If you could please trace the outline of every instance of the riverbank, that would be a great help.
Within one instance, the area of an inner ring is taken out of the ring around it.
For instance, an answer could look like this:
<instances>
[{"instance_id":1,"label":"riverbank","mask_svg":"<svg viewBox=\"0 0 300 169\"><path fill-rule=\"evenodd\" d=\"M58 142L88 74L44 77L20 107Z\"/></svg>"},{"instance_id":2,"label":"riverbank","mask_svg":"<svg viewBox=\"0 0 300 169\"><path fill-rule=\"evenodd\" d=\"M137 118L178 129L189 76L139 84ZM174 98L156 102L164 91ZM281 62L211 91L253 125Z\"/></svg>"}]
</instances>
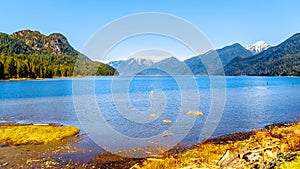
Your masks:
<instances>
[{"instance_id":1,"label":"riverbank","mask_svg":"<svg viewBox=\"0 0 300 169\"><path fill-rule=\"evenodd\" d=\"M85 162L78 159L73 159L72 155L80 153L87 156L91 151L83 151L76 148L73 143L79 141L81 137L86 137L86 135L78 137L70 137L59 142L50 142L49 144L17 146L13 149L10 147L0 147L0 151L7 152L0 155L0 168L11 167L19 167L21 166L31 168L39 167L52 168L134 168L138 169L143 168L182 168L186 169L197 168L284 168L299 168L300 164L300 123L283 123L266 126L264 129L250 131L250 132L235 133L215 138L209 139L201 143L195 144L192 146L179 146L169 151L143 159L135 159L124 157L109 153L98 153L91 161ZM8 155L16 157L13 165L9 165L12 163ZM40 155L35 154L40 151L44 153Z\"/></svg>"}]
</instances>

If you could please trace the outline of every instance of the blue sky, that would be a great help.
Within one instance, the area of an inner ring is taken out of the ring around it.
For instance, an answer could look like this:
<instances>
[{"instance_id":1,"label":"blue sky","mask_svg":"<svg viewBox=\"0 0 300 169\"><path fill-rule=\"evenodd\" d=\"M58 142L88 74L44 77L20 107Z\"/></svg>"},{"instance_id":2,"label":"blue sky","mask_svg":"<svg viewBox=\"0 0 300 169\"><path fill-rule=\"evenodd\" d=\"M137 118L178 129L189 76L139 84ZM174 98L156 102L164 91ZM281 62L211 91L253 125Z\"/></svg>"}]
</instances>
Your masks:
<instances>
[{"instance_id":1,"label":"blue sky","mask_svg":"<svg viewBox=\"0 0 300 169\"><path fill-rule=\"evenodd\" d=\"M296 0L180 0L165 1L153 0L149 1L139 0L115 1L117 0L93 0L87 1L79 0L0 0L1 4L0 14L1 18L0 31L9 34L19 30L26 29L37 30L45 34L59 32L65 35L69 41L77 50L81 50L89 38L99 29L112 21L124 16L144 12L161 12L177 16L184 19L193 24L201 30L210 41L215 48L219 48L237 42L243 45L254 43L259 40L263 40L272 45L276 45L295 33L300 32L300 24L299 20L300 16L300 1Z\"/></svg>"}]
</instances>

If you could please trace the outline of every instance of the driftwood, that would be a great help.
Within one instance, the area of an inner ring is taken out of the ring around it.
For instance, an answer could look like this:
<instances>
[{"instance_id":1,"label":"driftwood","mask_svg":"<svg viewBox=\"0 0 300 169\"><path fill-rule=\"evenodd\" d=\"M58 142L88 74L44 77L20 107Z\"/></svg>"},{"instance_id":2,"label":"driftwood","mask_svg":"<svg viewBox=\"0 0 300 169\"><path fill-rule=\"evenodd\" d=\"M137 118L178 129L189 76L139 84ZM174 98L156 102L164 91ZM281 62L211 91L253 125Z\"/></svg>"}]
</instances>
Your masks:
<instances>
[{"instance_id":1,"label":"driftwood","mask_svg":"<svg viewBox=\"0 0 300 169\"><path fill-rule=\"evenodd\" d=\"M83 135L88 135L90 133L87 132L83 132L85 133L77 134L76 137L85 136Z\"/></svg>"},{"instance_id":2,"label":"driftwood","mask_svg":"<svg viewBox=\"0 0 300 169\"><path fill-rule=\"evenodd\" d=\"M38 126L49 126L50 124L37 123L31 125Z\"/></svg>"},{"instance_id":3,"label":"driftwood","mask_svg":"<svg viewBox=\"0 0 300 169\"><path fill-rule=\"evenodd\" d=\"M148 161L165 161L163 159L151 158L147 158Z\"/></svg>"},{"instance_id":4,"label":"driftwood","mask_svg":"<svg viewBox=\"0 0 300 169\"><path fill-rule=\"evenodd\" d=\"M220 167L220 169L222 169L226 167L232 162L238 158L238 154L229 159L229 161L225 163L225 164Z\"/></svg>"},{"instance_id":5,"label":"driftwood","mask_svg":"<svg viewBox=\"0 0 300 169\"><path fill-rule=\"evenodd\" d=\"M130 166L130 169L133 169L137 167L138 165L138 163L134 164L131 168Z\"/></svg>"},{"instance_id":6,"label":"driftwood","mask_svg":"<svg viewBox=\"0 0 300 169\"><path fill-rule=\"evenodd\" d=\"M225 164L220 167L220 169L227 167L230 163L237 159L240 155L240 153L236 155L229 159ZM241 153L248 149L248 146L247 146L243 148Z\"/></svg>"},{"instance_id":7,"label":"driftwood","mask_svg":"<svg viewBox=\"0 0 300 169\"><path fill-rule=\"evenodd\" d=\"M247 161L252 163L253 162L262 160L261 150L262 151L264 151L278 146L271 146L273 147L268 147L260 149L256 149L242 153L248 149L248 147L244 147L240 153L236 155L235 155L228 160L225 164L220 167L220 169L222 169L228 166L234 161L238 158L243 159ZM227 151L218 162L217 164L221 164L228 159L229 154L229 152L227 156L228 149ZM239 165L242 163L238 162L234 165Z\"/></svg>"},{"instance_id":8,"label":"driftwood","mask_svg":"<svg viewBox=\"0 0 300 169\"><path fill-rule=\"evenodd\" d=\"M273 147L268 147L259 149L255 149L251 151L248 151L242 154L239 154L239 158L244 159L247 161L256 161L260 159L256 159L260 157L258 156L262 156L259 154L263 151L277 147L278 146L271 146Z\"/></svg>"},{"instance_id":9,"label":"driftwood","mask_svg":"<svg viewBox=\"0 0 300 169\"><path fill-rule=\"evenodd\" d=\"M225 160L229 158L230 151L228 149L224 154L219 160L217 163L218 165L222 164Z\"/></svg>"}]
</instances>

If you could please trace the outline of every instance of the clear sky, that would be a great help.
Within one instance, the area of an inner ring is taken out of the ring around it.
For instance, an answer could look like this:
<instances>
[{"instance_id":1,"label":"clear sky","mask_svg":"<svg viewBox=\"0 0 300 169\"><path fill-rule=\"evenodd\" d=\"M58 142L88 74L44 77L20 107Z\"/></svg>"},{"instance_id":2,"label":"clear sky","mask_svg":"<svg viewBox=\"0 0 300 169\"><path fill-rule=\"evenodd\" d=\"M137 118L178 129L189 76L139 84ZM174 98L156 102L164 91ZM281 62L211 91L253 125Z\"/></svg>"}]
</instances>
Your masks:
<instances>
[{"instance_id":1,"label":"clear sky","mask_svg":"<svg viewBox=\"0 0 300 169\"><path fill-rule=\"evenodd\" d=\"M160 12L174 15L189 21L201 30L216 49L236 42L245 45L253 43L259 40L263 40L272 45L278 44L295 33L300 32L300 0L164 0L151 0L147 1L143 0L124 0L120 1L112 0L0 0L1 6L0 14L1 18L0 25L0 31L9 34L19 30L26 29L37 30L47 35L51 33L58 32L64 34L75 48L80 51L84 46L87 41L97 30L114 20L127 15L144 12Z\"/></svg>"}]
</instances>

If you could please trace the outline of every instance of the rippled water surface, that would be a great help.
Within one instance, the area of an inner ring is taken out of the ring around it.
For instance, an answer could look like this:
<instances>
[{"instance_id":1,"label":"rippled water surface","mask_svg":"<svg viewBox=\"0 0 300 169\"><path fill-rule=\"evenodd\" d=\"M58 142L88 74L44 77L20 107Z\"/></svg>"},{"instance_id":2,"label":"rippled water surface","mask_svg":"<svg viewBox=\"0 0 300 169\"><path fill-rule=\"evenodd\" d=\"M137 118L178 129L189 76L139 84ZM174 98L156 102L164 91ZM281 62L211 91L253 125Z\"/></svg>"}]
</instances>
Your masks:
<instances>
[{"instance_id":1,"label":"rippled water surface","mask_svg":"<svg viewBox=\"0 0 300 169\"><path fill-rule=\"evenodd\" d=\"M185 113L190 110L182 105L187 105L193 107L197 106L197 110L202 111L205 116L193 118L195 121L191 120L192 128L183 123L178 125L172 135L178 134L187 135L182 142L191 143L199 141L199 135L204 125L211 125L206 121L210 111L213 99L211 84L209 77L194 77L197 87L189 86L189 81L184 78L192 79L189 77L179 77L182 83L186 82L188 83L183 85L178 82L178 78L163 76L138 76L133 78L127 77L118 78L117 80L113 77L97 77L92 88L95 95L95 100L98 106L102 116L110 127L122 135L135 138L139 138L152 137L168 131L175 121L180 121L180 113ZM225 99L225 106L220 120L212 136L217 136L235 132L246 131L256 128L261 128L271 123L300 121L300 78L292 77L226 77ZM81 127L76 114L73 98L73 79L51 79L49 80L0 82L0 123L11 121L21 123L59 123L67 125L74 125ZM80 95L84 95L87 90L88 86L82 86ZM162 124L163 119L168 119L173 122L170 124ZM89 105L87 102L86 106L87 112L89 109ZM154 113L157 117L149 116ZM199 96L199 102L195 96ZM192 111L197 111L194 107Z\"/></svg>"}]
</instances>

